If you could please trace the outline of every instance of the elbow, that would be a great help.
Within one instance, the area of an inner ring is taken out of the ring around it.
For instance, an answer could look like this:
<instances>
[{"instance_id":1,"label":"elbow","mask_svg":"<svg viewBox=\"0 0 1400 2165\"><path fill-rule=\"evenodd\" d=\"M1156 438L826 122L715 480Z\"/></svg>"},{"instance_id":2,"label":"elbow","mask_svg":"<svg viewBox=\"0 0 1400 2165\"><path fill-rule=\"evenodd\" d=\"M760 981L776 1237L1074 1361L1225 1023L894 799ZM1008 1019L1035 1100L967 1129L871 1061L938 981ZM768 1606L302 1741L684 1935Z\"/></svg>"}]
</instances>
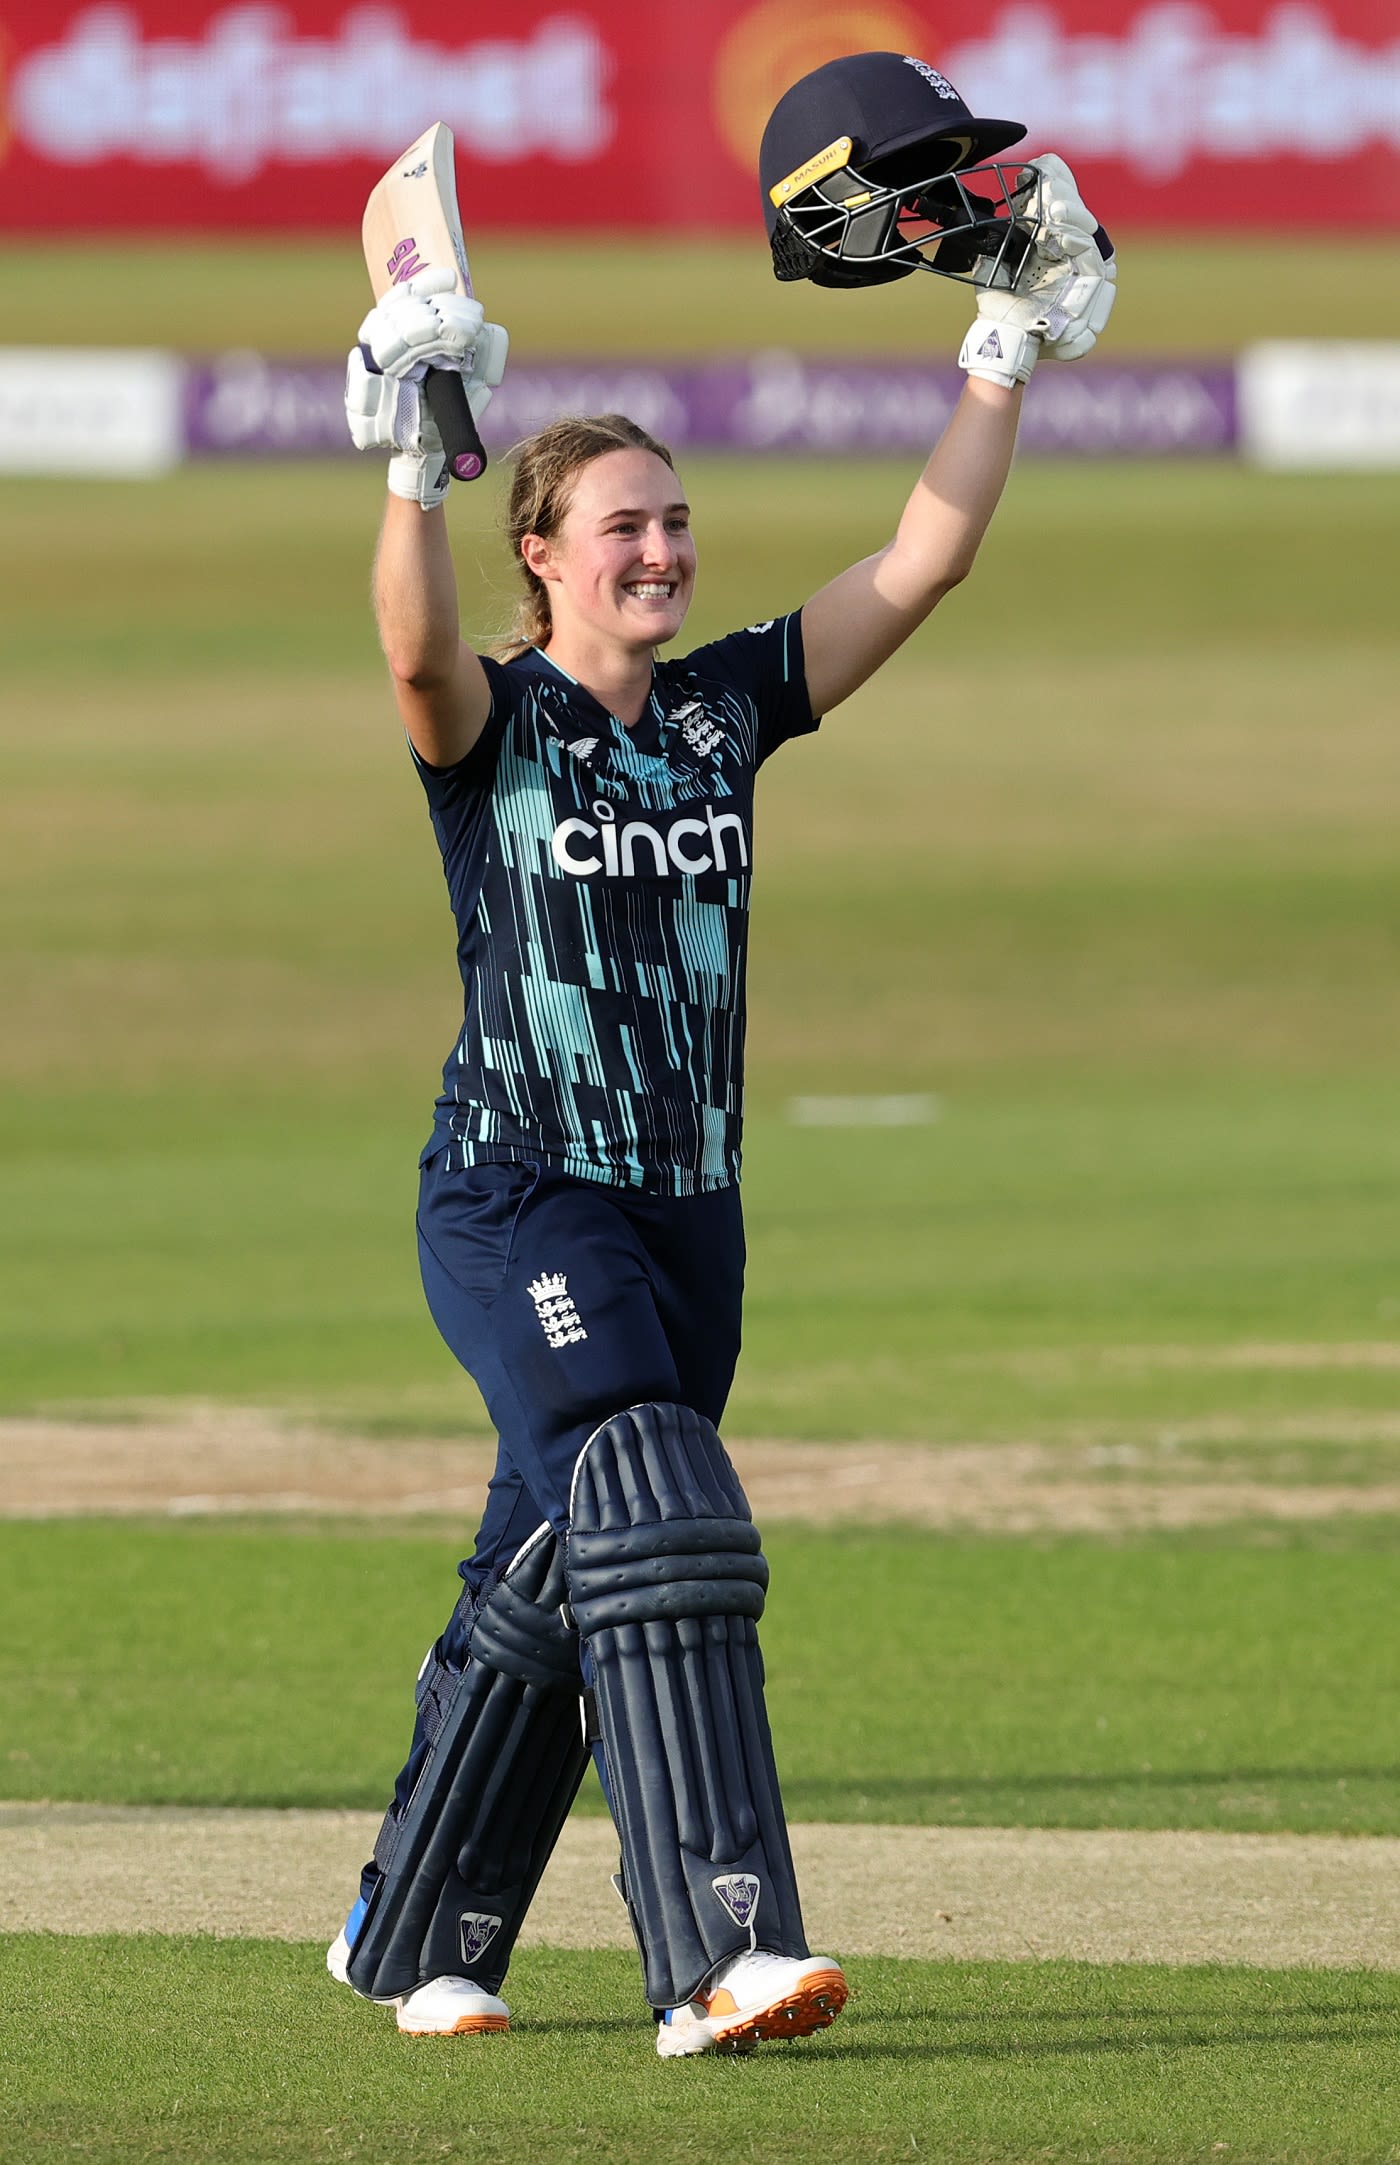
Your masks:
<instances>
[{"instance_id":1,"label":"elbow","mask_svg":"<svg viewBox=\"0 0 1400 2165\"><path fill-rule=\"evenodd\" d=\"M897 608L922 619L971 574L978 549L974 543L945 553L926 554L921 557L888 552L884 574L876 589Z\"/></svg>"},{"instance_id":2,"label":"elbow","mask_svg":"<svg viewBox=\"0 0 1400 2165\"><path fill-rule=\"evenodd\" d=\"M927 590L927 613L937 607L947 595L966 580L972 569L972 558L967 561L951 565L944 569Z\"/></svg>"},{"instance_id":3,"label":"elbow","mask_svg":"<svg viewBox=\"0 0 1400 2165\"><path fill-rule=\"evenodd\" d=\"M448 680L449 666L442 657L426 654L408 646L396 646L385 643L384 652L387 665L396 686L417 693L430 693L438 689Z\"/></svg>"},{"instance_id":4,"label":"elbow","mask_svg":"<svg viewBox=\"0 0 1400 2165\"><path fill-rule=\"evenodd\" d=\"M441 672L425 666L412 666L396 667L391 662L391 671L396 687L420 695L430 694L439 689L445 680Z\"/></svg>"},{"instance_id":5,"label":"elbow","mask_svg":"<svg viewBox=\"0 0 1400 2165\"><path fill-rule=\"evenodd\" d=\"M956 556L945 569L940 585L940 594L949 592L966 581L973 570L978 552L975 544Z\"/></svg>"}]
</instances>

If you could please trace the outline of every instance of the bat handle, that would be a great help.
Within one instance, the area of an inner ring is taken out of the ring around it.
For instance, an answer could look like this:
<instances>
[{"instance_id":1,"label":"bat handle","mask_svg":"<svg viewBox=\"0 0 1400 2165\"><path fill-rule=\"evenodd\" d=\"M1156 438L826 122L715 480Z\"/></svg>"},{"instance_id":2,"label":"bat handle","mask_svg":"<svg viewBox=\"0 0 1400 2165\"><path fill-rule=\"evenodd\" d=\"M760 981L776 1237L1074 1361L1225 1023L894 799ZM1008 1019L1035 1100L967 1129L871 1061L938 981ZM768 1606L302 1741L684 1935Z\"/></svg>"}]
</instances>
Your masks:
<instances>
[{"instance_id":1,"label":"bat handle","mask_svg":"<svg viewBox=\"0 0 1400 2165\"><path fill-rule=\"evenodd\" d=\"M429 410L441 436L452 474L459 480L469 481L480 477L487 468L488 459L468 403L462 375L454 371L429 369L424 387Z\"/></svg>"}]
</instances>

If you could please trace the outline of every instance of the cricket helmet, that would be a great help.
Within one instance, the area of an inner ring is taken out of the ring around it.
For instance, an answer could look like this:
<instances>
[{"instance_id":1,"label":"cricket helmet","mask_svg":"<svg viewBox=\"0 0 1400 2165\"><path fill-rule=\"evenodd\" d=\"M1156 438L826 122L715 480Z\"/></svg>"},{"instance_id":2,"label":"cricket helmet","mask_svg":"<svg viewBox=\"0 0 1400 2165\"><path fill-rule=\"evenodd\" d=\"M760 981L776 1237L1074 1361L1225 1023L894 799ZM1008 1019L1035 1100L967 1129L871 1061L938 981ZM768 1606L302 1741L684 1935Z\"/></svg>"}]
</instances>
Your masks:
<instances>
[{"instance_id":1,"label":"cricket helmet","mask_svg":"<svg viewBox=\"0 0 1400 2165\"><path fill-rule=\"evenodd\" d=\"M889 282L921 268L977 284L1010 284L1029 244L1029 232L1015 223L1016 170L989 163L1027 134L1020 123L977 117L939 70L919 59L889 51L839 57L800 79L779 101L765 129L760 150L760 185L776 277L832 287L859 287ZM991 194L966 186L970 175L981 175Z\"/></svg>"}]
</instances>

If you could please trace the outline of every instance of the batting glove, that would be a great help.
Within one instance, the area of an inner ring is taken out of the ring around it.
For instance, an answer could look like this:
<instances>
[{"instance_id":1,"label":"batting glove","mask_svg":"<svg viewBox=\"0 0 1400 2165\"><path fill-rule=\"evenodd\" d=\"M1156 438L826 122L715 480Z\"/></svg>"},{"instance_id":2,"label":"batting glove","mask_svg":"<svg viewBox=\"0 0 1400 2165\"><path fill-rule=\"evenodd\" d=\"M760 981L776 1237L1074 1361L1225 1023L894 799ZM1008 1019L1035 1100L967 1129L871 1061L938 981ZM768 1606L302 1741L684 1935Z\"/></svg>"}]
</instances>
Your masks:
<instances>
[{"instance_id":1,"label":"batting glove","mask_svg":"<svg viewBox=\"0 0 1400 2165\"><path fill-rule=\"evenodd\" d=\"M1051 301L1053 321L1042 342L1047 357L1063 361L1074 361L1090 351L1107 325L1116 298L1117 264L1109 235L1084 202L1068 164L1052 153L1031 161L1022 176L1033 234L1034 261L1024 267L1017 287ZM1066 282L1061 273L1066 264L1073 268L1074 278ZM1055 327L1063 315L1063 328Z\"/></svg>"},{"instance_id":2,"label":"batting glove","mask_svg":"<svg viewBox=\"0 0 1400 2165\"><path fill-rule=\"evenodd\" d=\"M1032 247L1010 290L984 290L979 296L977 320L964 341L958 362L968 373L1007 386L1027 382L1041 353L1063 362L1078 359L1091 350L1107 324L1116 296L1117 269L1110 238L1083 202L1068 166L1058 156L1048 155L1024 167L1017 195L1017 219L1032 232Z\"/></svg>"},{"instance_id":3,"label":"batting glove","mask_svg":"<svg viewBox=\"0 0 1400 2165\"><path fill-rule=\"evenodd\" d=\"M463 378L468 403L478 428L492 394L503 379L510 343L504 327L484 322L480 304L442 290L451 274L439 271L422 273L401 293L386 297L364 320L360 342L348 356L345 401L350 434L357 450L392 450L387 482L391 491L430 510L443 501L451 477L442 442L422 389L429 367L455 369ZM434 325L424 330L422 289L430 280ZM453 319L445 329L444 311Z\"/></svg>"},{"instance_id":4,"label":"batting glove","mask_svg":"<svg viewBox=\"0 0 1400 2165\"><path fill-rule=\"evenodd\" d=\"M1084 202L1070 167L1054 153L1030 161L1020 172L1014 198L1017 220L1031 232L1035 253L1043 265L1058 264L1089 254L1102 230L1095 216Z\"/></svg>"},{"instance_id":5,"label":"batting glove","mask_svg":"<svg viewBox=\"0 0 1400 2165\"><path fill-rule=\"evenodd\" d=\"M466 366L482 330L485 315L480 303L456 293L454 275L445 268L425 270L402 286L393 288L366 314L357 334L380 373L397 378L411 377L426 365Z\"/></svg>"},{"instance_id":6,"label":"batting glove","mask_svg":"<svg viewBox=\"0 0 1400 2165\"><path fill-rule=\"evenodd\" d=\"M1047 326L1041 346L1046 358L1066 362L1079 359L1092 350L1107 324L1116 298L1117 266L1110 247L1107 257L1100 256L1097 249L1077 259L1066 278L1062 273L1040 289L1038 296L1046 310Z\"/></svg>"}]
</instances>

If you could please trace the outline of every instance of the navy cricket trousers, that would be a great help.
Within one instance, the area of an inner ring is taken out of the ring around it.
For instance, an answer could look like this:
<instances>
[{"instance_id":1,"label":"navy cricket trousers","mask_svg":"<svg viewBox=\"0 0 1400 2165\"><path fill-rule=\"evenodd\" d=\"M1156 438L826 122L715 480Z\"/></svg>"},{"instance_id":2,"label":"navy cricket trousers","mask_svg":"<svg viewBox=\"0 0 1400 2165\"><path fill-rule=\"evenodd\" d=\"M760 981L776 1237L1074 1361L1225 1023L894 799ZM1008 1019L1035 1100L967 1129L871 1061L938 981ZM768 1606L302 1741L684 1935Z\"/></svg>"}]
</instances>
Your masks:
<instances>
[{"instance_id":1,"label":"navy cricket trousers","mask_svg":"<svg viewBox=\"0 0 1400 2165\"><path fill-rule=\"evenodd\" d=\"M469 1588L478 1596L500 1575L525 1539L547 1518L560 1534L567 1528L571 1480L578 1456L593 1429L619 1411L644 1401L684 1402L719 1426L739 1352L745 1249L737 1187L686 1198L659 1197L584 1181L529 1162L448 1167L442 1151L422 1166L418 1220L420 1263L429 1307L444 1340L477 1383L499 1435L499 1455L473 1557L461 1567Z\"/></svg>"},{"instance_id":2,"label":"navy cricket trousers","mask_svg":"<svg viewBox=\"0 0 1400 2165\"><path fill-rule=\"evenodd\" d=\"M450 1669L461 1669L475 1605L545 1519L561 1534L567 1529L573 1468L592 1431L622 1409L648 1401L685 1403L719 1426L739 1353L745 1248L738 1187L686 1198L657 1197L589 1182L528 1162L448 1166L446 1151L429 1154L421 1168L418 1231L421 1270L430 1311L445 1342L477 1383L499 1436L498 1456L473 1554L458 1567L467 1587L433 1652ZM428 1743L421 1709L407 1760L396 1782L392 1812L404 1810L421 1770ZM372 1860L362 1874L361 1896L368 1900L379 1873Z\"/></svg>"}]
</instances>

